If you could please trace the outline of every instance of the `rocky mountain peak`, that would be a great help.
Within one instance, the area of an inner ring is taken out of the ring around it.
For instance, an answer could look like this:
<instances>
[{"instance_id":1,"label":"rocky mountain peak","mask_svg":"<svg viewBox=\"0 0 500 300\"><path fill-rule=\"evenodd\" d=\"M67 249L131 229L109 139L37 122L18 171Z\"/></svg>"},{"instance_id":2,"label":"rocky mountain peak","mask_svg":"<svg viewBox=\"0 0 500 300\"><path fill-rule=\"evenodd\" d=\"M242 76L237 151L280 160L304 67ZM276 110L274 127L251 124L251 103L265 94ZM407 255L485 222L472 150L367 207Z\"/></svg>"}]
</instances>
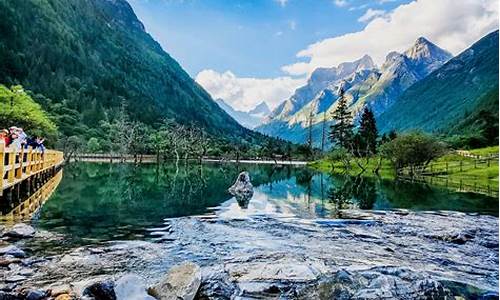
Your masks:
<instances>
[{"instance_id":1,"label":"rocky mountain peak","mask_svg":"<svg viewBox=\"0 0 500 300\"><path fill-rule=\"evenodd\" d=\"M430 59L436 60L444 62L450 59L452 56L449 52L439 47L425 38L420 36L415 42L412 47L405 51L404 55L413 60Z\"/></svg>"},{"instance_id":2,"label":"rocky mountain peak","mask_svg":"<svg viewBox=\"0 0 500 300\"><path fill-rule=\"evenodd\" d=\"M261 102L251 110L250 109L249 114L255 115L266 116L270 114L272 112L265 101L263 101Z\"/></svg>"}]
</instances>

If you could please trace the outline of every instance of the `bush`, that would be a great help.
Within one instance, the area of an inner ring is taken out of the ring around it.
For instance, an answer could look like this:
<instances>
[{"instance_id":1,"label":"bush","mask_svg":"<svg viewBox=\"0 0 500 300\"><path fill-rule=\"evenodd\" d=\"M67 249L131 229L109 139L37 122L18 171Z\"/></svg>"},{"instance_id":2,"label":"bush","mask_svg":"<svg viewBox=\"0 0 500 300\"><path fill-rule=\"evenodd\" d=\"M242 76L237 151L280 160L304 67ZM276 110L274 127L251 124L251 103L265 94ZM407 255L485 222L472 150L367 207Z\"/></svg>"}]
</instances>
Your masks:
<instances>
[{"instance_id":1,"label":"bush","mask_svg":"<svg viewBox=\"0 0 500 300\"><path fill-rule=\"evenodd\" d=\"M414 132L399 136L390 142L383 144L380 148L380 152L383 157L389 159L397 170L404 167L410 167L412 174L415 170L418 167L427 165L430 161L445 154L447 150L447 145L434 137L420 132Z\"/></svg>"}]
</instances>

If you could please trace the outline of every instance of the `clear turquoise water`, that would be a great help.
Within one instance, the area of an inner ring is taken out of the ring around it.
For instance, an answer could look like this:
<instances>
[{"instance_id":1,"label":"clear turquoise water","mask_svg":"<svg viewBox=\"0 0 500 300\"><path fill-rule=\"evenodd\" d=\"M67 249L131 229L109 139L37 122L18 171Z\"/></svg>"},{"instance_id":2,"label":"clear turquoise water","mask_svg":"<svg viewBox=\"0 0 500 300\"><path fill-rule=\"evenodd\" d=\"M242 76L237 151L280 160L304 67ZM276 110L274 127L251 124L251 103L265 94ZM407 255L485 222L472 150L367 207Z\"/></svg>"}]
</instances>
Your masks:
<instances>
[{"instance_id":1,"label":"clear turquoise water","mask_svg":"<svg viewBox=\"0 0 500 300\"><path fill-rule=\"evenodd\" d=\"M206 164L201 166L180 164L178 170L173 164L164 166L148 165L93 163L76 163L65 167L63 178L55 193L43 206L35 222L39 227L64 234L74 242L81 243L106 240L147 238L146 229L161 225L166 218L207 214L216 211L222 216L227 215L244 217L250 214L268 215L277 217L322 218L346 218L345 210L382 210L399 209L422 210L449 210L485 214L498 215L498 199L476 194L451 192L445 189L425 185L345 176L334 176L313 171L304 167L278 167L266 165ZM248 171L256 191L247 208L241 208L236 201L227 191L241 171Z\"/></svg>"}]
</instances>

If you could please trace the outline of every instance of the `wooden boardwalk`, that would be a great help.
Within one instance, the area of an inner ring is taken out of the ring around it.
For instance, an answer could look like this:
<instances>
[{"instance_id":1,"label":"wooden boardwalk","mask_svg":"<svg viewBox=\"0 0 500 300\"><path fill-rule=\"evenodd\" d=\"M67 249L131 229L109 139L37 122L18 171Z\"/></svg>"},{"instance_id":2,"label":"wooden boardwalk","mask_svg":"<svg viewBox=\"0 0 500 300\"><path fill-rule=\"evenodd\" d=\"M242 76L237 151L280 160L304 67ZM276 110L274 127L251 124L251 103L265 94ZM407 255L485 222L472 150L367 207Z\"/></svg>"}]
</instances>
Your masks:
<instances>
[{"instance_id":1,"label":"wooden boardwalk","mask_svg":"<svg viewBox=\"0 0 500 300\"><path fill-rule=\"evenodd\" d=\"M12 147L5 147L4 143L0 141L0 172L3 176L0 182L0 196L2 196L6 190L9 190L25 181L35 181L40 177L47 176L47 172L53 172L52 176L55 175L55 169L61 166L64 161L63 152L52 150L46 150L44 154L39 150L35 150L30 147L26 149L20 149L18 150Z\"/></svg>"}]
</instances>

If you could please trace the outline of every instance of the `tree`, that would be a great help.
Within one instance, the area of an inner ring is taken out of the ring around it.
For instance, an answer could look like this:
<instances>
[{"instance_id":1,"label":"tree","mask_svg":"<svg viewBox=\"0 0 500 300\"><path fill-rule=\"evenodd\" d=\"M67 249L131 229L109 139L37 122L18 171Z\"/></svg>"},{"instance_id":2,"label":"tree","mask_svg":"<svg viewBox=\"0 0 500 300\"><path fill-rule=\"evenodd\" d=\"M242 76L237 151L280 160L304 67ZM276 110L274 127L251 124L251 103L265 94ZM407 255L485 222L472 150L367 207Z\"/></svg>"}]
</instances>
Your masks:
<instances>
[{"instance_id":1,"label":"tree","mask_svg":"<svg viewBox=\"0 0 500 300\"><path fill-rule=\"evenodd\" d=\"M364 153L367 156L371 155L376 154L377 141L378 135L378 131L376 125L376 121L373 112L369 107L365 107L361 116L360 122L359 133L363 147Z\"/></svg>"},{"instance_id":2,"label":"tree","mask_svg":"<svg viewBox=\"0 0 500 300\"><path fill-rule=\"evenodd\" d=\"M389 142L381 146L380 151L383 157L388 159L392 162L397 174L401 174L401 168L408 167L410 175L413 175L420 170L423 170L432 160L445 154L447 149L446 144L438 140L434 137L420 132L412 132L412 133L401 135Z\"/></svg>"},{"instance_id":3,"label":"tree","mask_svg":"<svg viewBox=\"0 0 500 300\"><path fill-rule=\"evenodd\" d=\"M330 139L334 145L336 145L345 149L350 149L353 135L352 129L353 129L352 119L352 115L348 110L348 105L347 100L345 96L342 86L339 91L339 98L337 101L337 107L333 113L332 117L334 124L330 126Z\"/></svg>"},{"instance_id":4,"label":"tree","mask_svg":"<svg viewBox=\"0 0 500 300\"><path fill-rule=\"evenodd\" d=\"M89 151L91 153L96 153L101 150L101 148L98 139L94 137L93 137L89 139L87 143L87 151Z\"/></svg>"}]
</instances>

